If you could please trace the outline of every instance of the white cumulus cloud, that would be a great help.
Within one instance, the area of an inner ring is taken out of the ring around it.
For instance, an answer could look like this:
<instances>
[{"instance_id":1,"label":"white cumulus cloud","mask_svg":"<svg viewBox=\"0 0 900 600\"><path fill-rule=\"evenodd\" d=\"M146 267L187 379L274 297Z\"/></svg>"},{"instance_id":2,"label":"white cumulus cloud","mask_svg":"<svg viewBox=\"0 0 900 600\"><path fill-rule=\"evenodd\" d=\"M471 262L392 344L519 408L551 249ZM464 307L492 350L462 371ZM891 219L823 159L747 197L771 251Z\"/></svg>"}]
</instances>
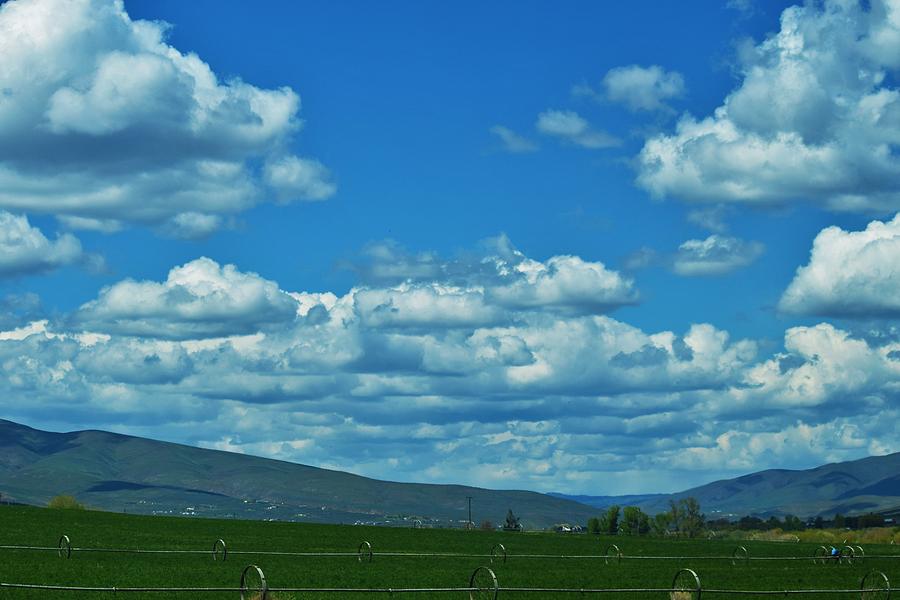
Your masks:
<instances>
[{"instance_id":1,"label":"white cumulus cloud","mask_svg":"<svg viewBox=\"0 0 900 600\"><path fill-rule=\"evenodd\" d=\"M274 283L253 273L243 273L233 265L222 266L207 258L200 258L171 270L165 282L125 280L103 289L98 298L83 305L75 313L74 320L78 327L96 332L170 339L193 339L254 333L267 326L292 322L297 312L297 302Z\"/></svg>"},{"instance_id":2,"label":"white cumulus cloud","mask_svg":"<svg viewBox=\"0 0 900 600\"><path fill-rule=\"evenodd\" d=\"M300 126L298 94L287 87L265 90L235 78L223 82L197 54L184 53L166 43L166 24L131 20L120 0L16 0L0 5L0 50L5 66L0 75L0 207L23 212L55 214L70 226L109 231L129 222L158 225L186 214L206 217L206 228L222 215L241 211L265 199L266 184L271 183L279 200L288 200L285 189L319 199L334 193L324 179L327 174L319 164L283 154ZM267 181L256 165L277 155L282 162L305 167Z\"/></svg>"},{"instance_id":3,"label":"white cumulus cloud","mask_svg":"<svg viewBox=\"0 0 900 600\"><path fill-rule=\"evenodd\" d=\"M265 167L265 180L276 192L279 201L287 201L299 199L313 201L327 199L336 193L336 186L331 180L331 173L320 161L290 156L270 161Z\"/></svg>"},{"instance_id":4,"label":"white cumulus cloud","mask_svg":"<svg viewBox=\"0 0 900 600\"><path fill-rule=\"evenodd\" d=\"M800 267L781 299L779 307L783 312L821 316L873 318L895 318L900 316L900 212L889 222L873 221L862 231L845 231L838 227L830 227L821 231L814 240L808 264Z\"/></svg>"},{"instance_id":5,"label":"white cumulus cloud","mask_svg":"<svg viewBox=\"0 0 900 600\"><path fill-rule=\"evenodd\" d=\"M5 211L0 211L0 277L27 274L51 270L61 266L80 262L87 258L78 239L70 234L64 234L51 241L37 228L30 225L27 217L14 215Z\"/></svg>"},{"instance_id":6,"label":"white cumulus cloud","mask_svg":"<svg viewBox=\"0 0 900 600\"><path fill-rule=\"evenodd\" d=\"M895 2L880 0L864 3L830 0L790 7L782 13L780 30L757 45L746 45L740 53L741 83L709 117L683 116L673 133L647 139L639 157L638 183L658 196L670 195L694 201L772 204L806 200L840 211L892 211L900 208L900 159L896 150L900 141L900 94L891 75L900 63L900 29L897 24L900 11Z\"/></svg>"},{"instance_id":7,"label":"white cumulus cloud","mask_svg":"<svg viewBox=\"0 0 900 600\"><path fill-rule=\"evenodd\" d=\"M805 408L830 406L832 412L847 414L876 412L900 392L896 384L900 375L900 344L894 343L878 346L864 340L854 338L847 332L826 322L812 327L793 327L785 333L785 352L755 366L747 371L743 385L731 390L731 400L736 406L758 410L765 406L778 408L793 407Z\"/></svg>"},{"instance_id":8,"label":"white cumulus cloud","mask_svg":"<svg viewBox=\"0 0 900 600\"><path fill-rule=\"evenodd\" d=\"M480 255L446 260L431 251L411 255L391 244L369 247L371 261L398 263L394 270L371 265L380 276L343 292L283 292L275 281L203 258L173 269L163 282L126 280L109 287L66 319L41 319L38 298L7 298L20 307L0 331L0 405L6 418L62 428L93 426L408 481L434 481L590 493L600 480L609 493L672 491L761 467L797 468L896 448L900 411L893 408L900 393L900 344L893 335L858 337L829 323L788 329L782 348L759 357L763 345L706 323L694 323L679 331L649 331L603 313L611 308L595 299L614 289L625 300L637 292L619 274L585 258L564 255L539 261L524 256L502 236L483 246Z\"/></svg>"},{"instance_id":9,"label":"white cumulus cloud","mask_svg":"<svg viewBox=\"0 0 900 600\"><path fill-rule=\"evenodd\" d=\"M631 111L648 111L671 110L666 101L683 95L685 90L684 79L680 73L673 71L668 72L656 64L646 68L639 65L630 65L611 69L604 77L602 83L605 96L610 101L623 104Z\"/></svg>"},{"instance_id":10,"label":"white cumulus cloud","mask_svg":"<svg viewBox=\"0 0 900 600\"><path fill-rule=\"evenodd\" d=\"M576 256L554 256L544 263L527 259L515 264L508 283L502 280L487 290L487 295L499 304L521 309L531 307L545 309L559 308L587 312L604 312L619 306L637 303L638 297L633 280L607 268L601 262L588 262Z\"/></svg>"}]
</instances>

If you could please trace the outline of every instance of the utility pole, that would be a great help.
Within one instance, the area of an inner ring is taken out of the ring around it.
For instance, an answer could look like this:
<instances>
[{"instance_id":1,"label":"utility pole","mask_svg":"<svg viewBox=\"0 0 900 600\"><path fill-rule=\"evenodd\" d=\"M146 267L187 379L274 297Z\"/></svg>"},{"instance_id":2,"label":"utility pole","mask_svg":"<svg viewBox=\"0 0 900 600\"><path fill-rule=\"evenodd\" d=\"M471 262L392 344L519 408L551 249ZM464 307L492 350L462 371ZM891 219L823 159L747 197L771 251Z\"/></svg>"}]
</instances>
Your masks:
<instances>
[{"instance_id":1,"label":"utility pole","mask_svg":"<svg viewBox=\"0 0 900 600\"><path fill-rule=\"evenodd\" d=\"M472 496L466 496L468 503L468 525L467 525L470 529L473 528L472 517L471 506Z\"/></svg>"}]
</instances>

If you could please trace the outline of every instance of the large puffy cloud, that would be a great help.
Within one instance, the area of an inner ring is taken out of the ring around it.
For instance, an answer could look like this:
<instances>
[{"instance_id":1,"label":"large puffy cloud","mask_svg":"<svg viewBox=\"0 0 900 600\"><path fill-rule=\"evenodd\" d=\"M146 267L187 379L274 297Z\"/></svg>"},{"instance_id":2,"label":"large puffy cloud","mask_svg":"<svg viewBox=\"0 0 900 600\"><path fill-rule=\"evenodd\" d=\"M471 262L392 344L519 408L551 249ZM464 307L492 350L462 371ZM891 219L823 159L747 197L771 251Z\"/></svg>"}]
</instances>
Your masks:
<instances>
[{"instance_id":1,"label":"large puffy cloud","mask_svg":"<svg viewBox=\"0 0 900 600\"><path fill-rule=\"evenodd\" d=\"M0 77L0 206L20 211L49 213L61 216L69 226L108 230L130 221L178 228L187 225L209 229L221 214L237 212L262 201L270 191L280 200L321 199L335 193L327 170L317 161L290 156L287 145L300 126L298 95L289 88L264 90L237 79L221 82L206 63L193 53L184 54L165 42L165 24L130 20L120 0L16 0L0 5L0 49L6 65ZM266 165L262 175L254 165L261 161Z\"/></svg>"},{"instance_id":2,"label":"large puffy cloud","mask_svg":"<svg viewBox=\"0 0 900 600\"><path fill-rule=\"evenodd\" d=\"M0 390L5 416L37 425L100 427L342 469L385 478L595 493L674 490L761 466L804 466L893 449L900 363L900 344L892 337L861 339L829 324L789 329L780 352L760 358L756 341L737 339L710 324L695 324L682 331L645 331L606 314L610 308L554 281L552 271L573 268L601 297L612 272L577 256L530 260L500 237L479 255L446 260L433 253L409 254L394 245L371 247L366 271L380 274L345 293L282 292L277 283L203 258L172 270L165 282L121 282L105 290L68 320L28 322L24 312L10 329L0 332ZM807 450L792 457L780 448L801 448L807 439ZM823 441L830 435L843 435L840 447ZM515 289L515 302L495 291ZM377 261L397 260L395 270ZM651 474L655 490L643 487Z\"/></svg>"},{"instance_id":3,"label":"large puffy cloud","mask_svg":"<svg viewBox=\"0 0 900 600\"><path fill-rule=\"evenodd\" d=\"M785 351L749 369L742 384L734 389L724 410L758 410L764 406L772 409L793 408L823 410L823 415L833 414L875 413L891 405L900 393L897 383L900 377L899 343L894 342L879 346L863 340L851 337L849 333L825 323L811 327L797 327L789 329L785 335ZM821 420L823 416L808 411L806 419Z\"/></svg>"},{"instance_id":4,"label":"large puffy cloud","mask_svg":"<svg viewBox=\"0 0 900 600\"><path fill-rule=\"evenodd\" d=\"M71 234L60 235L55 241L48 240L40 230L30 225L27 217L14 215L0 210L0 276L20 275L50 270L61 266L78 262L86 258L79 241Z\"/></svg>"},{"instance_id":5,"label":"large puffy cloud","mask_svg":"<svg viewBox=\"0 0 900 600\"><path fill-rule=\"evenodd\" d=\"M588 312L604 312L611 308L637 302L637 294L632 280L606 268L602 263L591 263L574 256L555 256L544 263L528 260L521 261L514 269L521 275L509 282L489 289L488 293L501 304L519 308L532 307L573 309Z\"/></svg>"},{"instance_id":6,"label":"large puffy cloud","mask_svg":"<svg viewBox=\"0 0 900 600\"><path fill-rule=\"evenodd\" d=\"M864 231L849 232L837 227L830 227L820 232L814 240L809 263L800 267L780 301L779 308L784 312L822 316L871 318L895 318L900 316L900 213L888 222L872 221Z\"/></svg>"},{"instance_id":7,"label":"large puffy cloud","mask_svg":"<svg viewBox=\"0 0 900 600\"><path fill-rule=\"evenodd\" d=\"M640 154L638 183L657 195L674 195L688 200L761 204L783 203L805 198L835 210L854 211L896 210L900 205L900 160L896 151L900 138L900 93L894 84L900 49L899 7L891 0L875 0L870 3L832 0L787 8L782 14L780 31L756 46L745 46L740 54L742 82L710 116L700 119L684 115L673 134L649 138Z\"/></svg>"},{"instance_id":8,"label":"large puffy cloud","mask_svg":"<svg viewBox=\"0 0 900 600\"><path fill-rule=\"evenodd\" d=\"M436 280L451 283L461 293L483 295L485 303L510 310L538 309L563 311L573 313L603 313L638 302L639 294L632 279L606 267L602 262L587 261L577 256L561 255L542 261L532 260L515 248L505 235L484 241L482 254L446 261L430 252L411 254L394 242L371 245L365 249L366 260L353 267L368 281L381 285L404 282L423 282L430 287Z\"/></svg>"},{"instance_id":9,"label":"large puffy cloud","mask_svg":"<svg viewBox=\"0 0 900 600\"><path fill-rule=\"evenodd\" d=\"M275 284L252 273L242 273L233 265L221 266L208 258L201 258L171 270L165 282L126 280L103 289L97 299L83 305L74 315L74 321L81 327L97 332L174 339L192 339L253 333L266 326L292 321L296 314L297 302Z\"/></svg>"}]
</instances>

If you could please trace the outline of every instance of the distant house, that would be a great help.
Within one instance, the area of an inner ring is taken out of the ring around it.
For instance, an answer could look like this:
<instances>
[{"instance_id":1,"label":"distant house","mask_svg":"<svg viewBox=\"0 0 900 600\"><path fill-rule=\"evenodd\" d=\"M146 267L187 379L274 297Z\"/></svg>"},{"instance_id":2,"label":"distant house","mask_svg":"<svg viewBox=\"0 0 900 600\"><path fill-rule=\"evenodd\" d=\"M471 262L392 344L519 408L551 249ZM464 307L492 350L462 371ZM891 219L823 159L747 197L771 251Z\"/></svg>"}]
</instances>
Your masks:
<instances>
[{"instance_id":1,"label":"distant house","mask_svg":"<svg viewBox=\"0 0 900 600\"><path fill-rule=\"evenodd\" d=\"M584 527L577 525L573 525L566 523L558 524L553 526L553 531L560 533L580 533L585 531Z\"/></svg>"}]
</instances>

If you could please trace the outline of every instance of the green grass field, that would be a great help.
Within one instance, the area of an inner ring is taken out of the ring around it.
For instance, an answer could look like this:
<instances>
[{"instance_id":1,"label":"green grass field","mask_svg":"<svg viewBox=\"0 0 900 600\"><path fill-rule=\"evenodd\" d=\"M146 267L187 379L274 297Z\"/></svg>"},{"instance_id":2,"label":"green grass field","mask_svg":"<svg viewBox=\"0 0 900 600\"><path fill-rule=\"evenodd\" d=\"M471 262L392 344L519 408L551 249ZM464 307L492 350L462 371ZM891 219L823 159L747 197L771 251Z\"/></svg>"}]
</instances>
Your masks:
<instances>
[{"instance_id":1,"label":"green grass field","mask_svg":"<svg viewBox=\"0 0 900 600\"><path fill-rule=\"evenodd\" d=\"M867 557L860 565L815 565L811 558L816 543L741 542L753 557L811 557L807 560L754 561L736 566L710 557L732 555L736 542L712 540L681 540L556 534L389 528L134 516L90 511L68 511L4 505L0 509L0 545L55 546L61 534L70 536L73 547L102 548L210 550L218 537L226 540L230 554L226 562L214 562L211 553L182 555L73 552L70 559L59 558L55 552L0 549L0 582L105 587L237 587L243 566L252 563L262 567L271 587L401 588L422 587L465 587L475 567L491 564L487 557L379 557L378 552L490 554L492 546L501 542L508 551L507 563L492 565L501 587L584 588L667 588L679 568L695 569L705 589L764 589L777 590L838 588L857 589L862 576L873 568L885 572L895 586L900 580L900 548L893 546L865 546ZM375 555L372 562L359 562L356 556L310 557L236 554L236 551L355 552L362 540L370 541ZM114 598L120 594L0 589L0 598ZM338 593L320 594L292 592L273 595L274 600L361 598L373 595ZM170 594L128 594L127 598L238 598L236 593L203 594L185 592ZM579 594L529 593L500 593L500 597L545 598L579 598ZM611 542L617 544L626 558L610 565L601 556ZM410 598L466 598L466 593L404 595ZM626 598L667 598L668 594L628 594ZM640 556L682 556L676 560L628 558ZM815 598L860 598L856 595L819 595ZM564 555L591 555L597 558L557 558ZM547 558L525 558L526 554L552 555ZM724 597L703 591L703 597ZM874 555L890 555L894 558L870 558Z\"/></svg>"}]
</instances>

